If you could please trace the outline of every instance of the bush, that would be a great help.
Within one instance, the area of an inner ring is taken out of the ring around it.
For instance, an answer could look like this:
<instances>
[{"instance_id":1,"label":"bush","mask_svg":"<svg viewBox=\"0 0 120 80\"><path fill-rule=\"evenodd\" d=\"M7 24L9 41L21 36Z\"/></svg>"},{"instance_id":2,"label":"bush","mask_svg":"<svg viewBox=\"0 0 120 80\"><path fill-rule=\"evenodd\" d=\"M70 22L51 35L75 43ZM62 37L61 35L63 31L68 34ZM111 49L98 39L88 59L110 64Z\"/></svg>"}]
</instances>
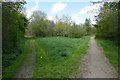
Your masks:
<instances>
[{"instance_id":1,"label":"bush","mask_svg":"<svg viewBox=\"0 0 120 80\"><path fill-rule=\"evenodd\" d=\"M62 52L64 53L61 53L61 57L67 57L68 56L66 52Z\"/></svg>"},{"instance_id":2,"label":"bush","mask_svg":"<svg viewBox=\"0 0 120 80\"><path fill-rule=\"evenodd\" d=\"M28 20L27 20L26 16L22 13L21 13L23 6L25 3L24 1L20 3L16 2L6 2L8 3L4 2L2 4L2 35L3 33L2 38L2 66L5 67L6 67L12 64L17 56L21 53L20 47L19 45L21 40L24 39L25 28L26 28Z\"/></svg>"},{"instance_id":3,"label":"bush","mask_svg":"<svg viewBox=\"0 0 120 80\"><path fill-rule=\"evenodd\" d=\"M84 34L83 29L79 26L77 26L73 27L73 26L69 29L68 36L68 37L75 38L79 38L83 36Z\"/></svg>"}]
</instances>

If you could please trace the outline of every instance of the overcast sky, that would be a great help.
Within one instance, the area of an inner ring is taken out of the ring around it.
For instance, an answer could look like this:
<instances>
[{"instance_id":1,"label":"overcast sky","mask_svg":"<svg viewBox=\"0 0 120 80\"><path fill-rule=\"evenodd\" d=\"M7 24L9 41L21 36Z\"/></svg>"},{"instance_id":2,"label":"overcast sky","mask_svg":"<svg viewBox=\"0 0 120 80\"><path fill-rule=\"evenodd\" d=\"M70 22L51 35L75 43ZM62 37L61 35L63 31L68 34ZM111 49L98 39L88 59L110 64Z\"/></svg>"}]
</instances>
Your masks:
<instances>
[{"instance_id":1,"label":"overcast sky","mask_svg":"<svg viewBox=\"0 0 120 80\"><path fill-rule=\"evenodd\" d=\"M39 10L40 10L46 13L47 14L47 18L50 20L54 20L54 17L57 15L59 17L63 15L69 15L71 17L72 21L73 21L78 24L80 23L84 23L84 22L86 18L90 18L93 25L95 23L94 18L94 16L98 14L99 13L95 11L99 10L100 6L102 6L102 4L94 4L94 5L89 1L91 0L68 0L70 1L66 0L39 0L41 1L37 0L26 0L27 4L25 5L26 9L27 16L29 19L30 15L34 12L32 11ZM93 0L91 1L95 1L97 0Z\"/></svg>"}]
</instances>

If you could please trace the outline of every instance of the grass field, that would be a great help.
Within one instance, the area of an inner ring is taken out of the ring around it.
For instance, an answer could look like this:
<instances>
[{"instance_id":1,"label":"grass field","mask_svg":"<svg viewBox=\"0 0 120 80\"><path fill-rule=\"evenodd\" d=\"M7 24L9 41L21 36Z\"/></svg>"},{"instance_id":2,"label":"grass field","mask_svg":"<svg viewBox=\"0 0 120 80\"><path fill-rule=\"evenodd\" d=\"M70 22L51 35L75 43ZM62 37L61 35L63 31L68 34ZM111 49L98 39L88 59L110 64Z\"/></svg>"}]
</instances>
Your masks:
<instances>
[{"instance_id":1,"label":"grass field","mask_svg":"<svg viewBox=\"0 0 120 80\"><path fill-rule=\"evenodd\" d=\"M33 78L41 78L39 77L45 78L43 77L49 78L68 77L74 73L75 72L76 72L79 66L81 58L86 52L88 47L89 36L85 36L85 37L80 38L76 38L58 37L46 37L40 38L42 37L36 38L30 38L25 40L25 44L22 44L24 48L24 49L23 53L19 55L17 59L15 60L14 64L4 69L3 73L3 77L6 78L11 78L15 77L15 76L17 72L23 64L28 64L25 61L27 55L30 55L31 51L30 49L31 41L33 41L34 40L36 52L36 60L33 73Z\"/></svg>"},{"instance_id":2,"label":"grass field","mask_svg":"<svg viewBox=\"0 0 120 80\"><path fill-rule=\"evenodd\" d=\"M106 56L109 60L111 64L115 67L117 71L119 71L120 74L120 68L118 68L118 47L111 41L106 40L102 39L96 39L99 44L103 47L104 51L104 52Z\"/></svg>"},{"instance_id":3,"label":"grass field","mask_svg":"<svg viewBox=\"0 0 120 80\"><path fill-rule=\"evenodd\" d=\"M79 38L75 38L59 37L50 37L40 38L36 38L36 61L34 69L33 76L35 78L41 78L39 77L45 78L43 77L51 78L55 78L68 77L74 73L75 72L76 72L79 66L81 58L86 52L88 47L89 36L84 36L86 37Z\"/></svg>"}]
</instances>

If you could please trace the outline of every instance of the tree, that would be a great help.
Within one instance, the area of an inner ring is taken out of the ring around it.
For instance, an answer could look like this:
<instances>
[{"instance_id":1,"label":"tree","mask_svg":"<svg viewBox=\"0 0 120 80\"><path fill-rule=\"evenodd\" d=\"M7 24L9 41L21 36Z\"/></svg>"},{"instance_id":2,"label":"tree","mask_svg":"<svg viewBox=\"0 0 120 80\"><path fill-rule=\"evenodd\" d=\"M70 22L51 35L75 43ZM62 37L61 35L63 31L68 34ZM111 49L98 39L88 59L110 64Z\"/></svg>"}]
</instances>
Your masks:
<instances>
[{"instance_id":1,"label":"tree","mask_svg":"<svg viewBox=\"0 0 120 80\"><path fill-rule=\"evenodd\" d=\"M68 16L64 15L63 15L61 19L57 20L55 21L57 21L54 29L56 33L56 35L67 36L68 34L68 29L70 26L70 17L67 15Z\"/></svg>"},{"instance_id":2,"label":"tree","mask_svg":"<svg viewBox=\"0 0 120 80\"><path fill-rule=\"evenodd\" d=\"M54 29L56 34L57 35L61 35L62 37L64 28L63 24L61 20L60 20L58 21L57 21Z\"/></svg>"},{"instance_id":3,"label":"tree","mask_svg":"<svg viewBox=\"0 0 120 80\"><path fill-rule=\"evenodd\" d=\"M38 36L46 36L47 34L49 23L50 25L49 21L48 21L45 13L40 11L34 11L31 17L30 18L30 24L29 22L28 30L33 30L29 32L32 32L33 35Z\"/></svg>"},{"instance_id":4,"label":"tree","mask_svg":"<svg viewBox=\"0 0 120 80\"><path fill-rule=\"evenodd\" d=\"M23 9L23 5L27 2L23 1L20 1L22 2L2 2L2 44L3 42L2 47L2 60L3 58L2 63L3 63L2 66L5 67L6 67L12 64L17 56L21 53L22 49L21 51L22 48L19 46L20 40L24 38L25 29L27 25L28 20L27 19L25 15L22 11Z\"/></svg>"},{"instance_id":5,"label":"tree","mask_svg":"<svg viewBox=\"0 0 120 80\"><path fill-rule=\"evenodd\" d=\"M92 33L92 29L90 19L86 19L84 25L84 27L86 31L86 35L90 35Z\"/></svg>"},{"instance_id":6,"label":"tree","mask_svg":"<svg viewBox=\"0 0 120 80\"><path fill-rule=\"evenodd\" d=\"M99 14L97 17L96 22L97 20L96 32L96 36L99 37L115 40L117 39L119 31L118 33L118 3L116 2L105 2L103 6L103 8L102 6Z\"/></svg>"},{"instance_id":7,"label":"tree","mask_svg":"<svg viewBox=\"0 0 120 80\"><path fill-rule=\"evenodd\" d=\"M75 23L67 30L69 30L68 35L68 37L75 38L79 38L83 36L84 34L84 28L80 25L76 25Z\"/></svg>"},{"instance_id":8,"label":"tree","mask_svg":"<svg viewBox=\"0 0 120 80\"><path fill-rule=\"evenodd\" d=\"M50 25L49 23L47 35L52 36L53 36L55 32L54 31L55 23L53 21L49 21Z\"/></svg>"}]
</instances>

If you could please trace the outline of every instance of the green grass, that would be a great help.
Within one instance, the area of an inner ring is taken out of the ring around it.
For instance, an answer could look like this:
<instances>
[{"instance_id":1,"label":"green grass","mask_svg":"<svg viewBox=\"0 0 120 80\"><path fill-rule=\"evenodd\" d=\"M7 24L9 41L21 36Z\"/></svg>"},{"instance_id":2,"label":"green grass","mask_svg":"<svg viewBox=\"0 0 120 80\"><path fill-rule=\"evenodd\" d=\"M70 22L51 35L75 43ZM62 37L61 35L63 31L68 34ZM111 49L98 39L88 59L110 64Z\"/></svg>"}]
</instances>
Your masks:
<instances>
[{"instance_id":1,"label":"green grass","mask_svg":"<svg viewBox=\"0 0 120 80\"><path fill-rule=\"evenodd\" d=\"M120 69L118 67L118 48L112 41L101 39L96 39L98 44L99 44L103 47L104 53L109 60L109 61L116 69L120 74Z\"/></svg>"},{"instance_id":2,"label":"green grass","mask_svg":"<svg viewBox=\"0 0 120 80\"><path fill-rule=\"evenodd\" d=\"M31 50L30 46L32 42L33 43L35 44L36 52L36 60L34 68L33 77L33 78L42 77L42 78L45 77L49 78L67 77L76 72L79 66L80 61L82 56L86 53L88 46L89 36L85 36L85 37L80 38L76 38L58 37L54 37L36 38L30 38L25 40L25 44L21 44L24 49L23 53L19 55L17 59L15 61L11 66L7 67L4 69L2 77L5 78L11 78L15 77L15 76L17 72L23 64L26 65L27 65L28 61L26 61L27 56L31 55Z\"/></svg>"},{"instance_id":3,"label":"green grass","mask_svg":"<svg viewBox=\"0 0 120 80\"><path fill-rule=\"evenodd\" d=\"M10 66L5 68L3 71L2 77L5 78L11 78L15 77L15 76L17 72L20 68L22 65L23 64L24 64L28 63L23 61L27 58L26 57L30 52L30 48L29 48L31 41L32 40L25 40L25 44L21 44L24 49L23 53L20 54L15 61L14 64L13 64Z\"/></svg>"},{"instance_id":4,"label":"green grass","mask_svg":"<svg viewBox=\"0 0 120 80\"><path fill-rule=\"evenodd\" d=\"M55 78L68 77L78 70L78 69L80 62L81 58L84 56L88 48L88 46L89 36L84 36L86 37L79 38L75 38L59 37L52 37L38 38L34 39L36 40L36 61L33 74L33 78L41 78L39 77L45 78L43 77L50 78Z\"/></svg>"}]
</instances>

